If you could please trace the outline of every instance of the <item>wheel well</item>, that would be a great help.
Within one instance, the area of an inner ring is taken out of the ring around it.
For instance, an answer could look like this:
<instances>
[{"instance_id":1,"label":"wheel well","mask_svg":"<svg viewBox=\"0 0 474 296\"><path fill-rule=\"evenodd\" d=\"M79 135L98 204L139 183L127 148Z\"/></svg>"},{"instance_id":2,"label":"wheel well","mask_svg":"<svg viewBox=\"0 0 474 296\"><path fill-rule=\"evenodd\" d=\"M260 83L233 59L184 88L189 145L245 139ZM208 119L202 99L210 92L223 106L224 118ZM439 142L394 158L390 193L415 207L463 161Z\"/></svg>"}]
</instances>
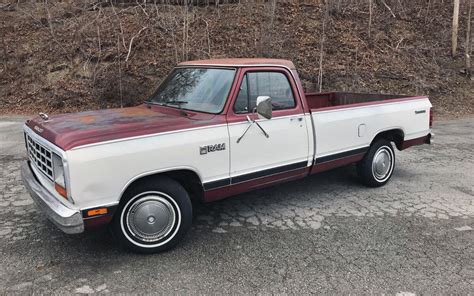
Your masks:
<instances>
[{"instance_id":1,"label":"wheel well","mask_svg":"<svg viewBox=\"0 0 474 296\"><path fill-rule=\"evenodd\" d=\"M141 177L135 180L127 186L122 195L130 188L134 187L143 182L153 182L153 178L154 179L161 176L165 176L170 178L176 181L181 184L188 193L191 199L197 201L202 201L204 194L203 187L200 179L198 175L194 171L188 170L172 170L174 171L161 172Z\"/></svg>"},{"instance_id":2,"label":"wheel well","mask_svg":"<svg viewBox=\"0 0 474 296\"><path fill-rule=\"evenodd\" d=\"M374 139L371 144L375 142L376 140L381 139L385 139L389 141L394 142L398 150L401 150L404 140L404 132L400 129L394 129L390 130L384 131L376 135Z\"/></svg>"}]
</instances>

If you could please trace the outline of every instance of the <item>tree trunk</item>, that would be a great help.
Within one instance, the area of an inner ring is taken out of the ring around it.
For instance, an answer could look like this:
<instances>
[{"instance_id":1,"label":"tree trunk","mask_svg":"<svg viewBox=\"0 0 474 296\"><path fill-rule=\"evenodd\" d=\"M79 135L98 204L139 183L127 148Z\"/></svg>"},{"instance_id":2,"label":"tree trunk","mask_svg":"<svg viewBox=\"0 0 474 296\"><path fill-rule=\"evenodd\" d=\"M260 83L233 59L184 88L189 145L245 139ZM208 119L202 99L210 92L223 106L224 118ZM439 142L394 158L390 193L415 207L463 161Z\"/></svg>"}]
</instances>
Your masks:
<instances>
[{"instance_id":1,"label":"tree trunk","mask_svg":"<svg viewBox=\"0 0 474 296\"><path fill-rule=\"evenodd\" d=\"M472 8L472 4L473 0L469 0L468 16L467 20L466 41L465 51L466 63L466 71L467 75L471 76L471 51L472 47L471 45L472 41L471 30L471 22Z\"/></svg>"},{"instance_id":2,"label":"tree trunk","mask_svg":"<svg viewBox=\"0 0 474 296\"><path fill-rule=\"evenodd\" d=\"M324 8L324 14L322 26L322 32L320 36L320 52L319 63L318 82L319 92L322 92L323 70L323 65L324 45L325 39L326 27L328 19L329 11L329 4L330 3L326 2Z\"/></svg>"},{"instance_id":3,"label":"tree trunk","mask_svg":"<svg viewBox=\"0 0 474 296\"><path fill-rule=\"evenodd\" d=\"M372 2L374 1L370 0L369 1L369 16L368 33L368 38L370 39L371 35L371 31L372 15L372 7L373 3Z\"/></svg>"},{"instance_id":4,"label":"tree trunk","mask_svg":"<svg viewBox=\"0 0 474 296\"><path fill-rule=\"evenodd\" d=\"M453 20L452 25L452 56L454 57L456 53L457 49L458 26L459 16L459 10L460 0L454 0Z\"/></svg>"}]
</instances>

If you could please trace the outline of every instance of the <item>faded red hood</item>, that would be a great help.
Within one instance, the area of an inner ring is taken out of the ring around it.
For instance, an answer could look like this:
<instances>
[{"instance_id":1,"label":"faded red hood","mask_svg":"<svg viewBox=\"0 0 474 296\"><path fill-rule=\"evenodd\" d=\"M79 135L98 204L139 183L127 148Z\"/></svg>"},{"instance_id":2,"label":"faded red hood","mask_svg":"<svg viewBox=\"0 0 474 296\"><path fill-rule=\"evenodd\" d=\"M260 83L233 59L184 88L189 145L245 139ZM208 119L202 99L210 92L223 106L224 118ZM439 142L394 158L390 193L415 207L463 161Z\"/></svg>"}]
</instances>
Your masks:
<instances>
[{"instance_id":1,"label":"faded red hood","mask_svg":"<svg viewBox=\"0 0 474 296\"><path fill-rule=\"evenodd\" d=\"M78 146L111 140L177 130L224 123L222 116L186 111L187 116L181 110L157 106L140 105L135 107L116 109L108 109L68 114L52 115L47 122L39 117L28 120L25 124L39 135L63 149L68 150Z\"/></svg>"}]
</instances>

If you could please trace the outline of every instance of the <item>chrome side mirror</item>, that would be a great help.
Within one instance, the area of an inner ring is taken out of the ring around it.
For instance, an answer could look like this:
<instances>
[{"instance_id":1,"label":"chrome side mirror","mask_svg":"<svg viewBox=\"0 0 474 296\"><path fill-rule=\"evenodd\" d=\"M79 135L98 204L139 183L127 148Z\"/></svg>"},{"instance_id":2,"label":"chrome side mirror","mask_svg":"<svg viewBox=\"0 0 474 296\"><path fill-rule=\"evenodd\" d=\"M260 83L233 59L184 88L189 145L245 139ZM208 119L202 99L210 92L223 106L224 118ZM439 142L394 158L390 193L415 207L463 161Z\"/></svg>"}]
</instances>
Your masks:
<instances>
[{"instance_id":1,"label":"chrome side mirror","mask_svg":"<svg viewBox=\"0 0 474 296\"><path fill-rule=\"evenodd\" d=\"M259 116L259 118L271 119L272 117L272 106L271 97L269 96L258 96L256 100L256 109L257 113Z\"/></svg>"},{"instance_id":2,"label":"chrome side mirror","mask_svg":"<svg viewBox=\"0 0 474 296\"><path fill-rule=\"evenodd\" d=\"M265 118L266 119L271 119L272 117L272 108L271 97L267 96L258 96L256 100L256 107L253 109L252 114L254 118L255 112L258 114L259 119ZM247 127L242 135L237 139L237 143L239 143L253 124L257 125L260 130L262 131L266 138L269 138L269 134L265 131L259 123L259 122L254 119L252 119L248 116L247 115L247 119L250 124Z\"/></svg>"}]
</instances>

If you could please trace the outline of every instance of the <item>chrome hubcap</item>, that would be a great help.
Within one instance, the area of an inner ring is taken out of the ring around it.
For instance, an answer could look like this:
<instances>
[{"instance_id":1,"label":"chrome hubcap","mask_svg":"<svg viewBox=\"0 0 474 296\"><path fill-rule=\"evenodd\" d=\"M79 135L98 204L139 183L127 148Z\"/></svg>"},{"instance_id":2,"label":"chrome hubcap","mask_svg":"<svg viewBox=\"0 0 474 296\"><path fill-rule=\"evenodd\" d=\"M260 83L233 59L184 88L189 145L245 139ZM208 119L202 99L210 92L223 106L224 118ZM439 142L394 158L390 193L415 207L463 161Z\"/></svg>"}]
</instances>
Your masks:
<instances>
[{"instance_id":1,"label":"chrome hubcap","mask_svg":"<svg viewBox=\"0 0 474 296\"><path fill-rule=\"evenodd\" d=\"M380 147L375 154L373 160L372 167L372 171L375 178L380 181L385 181L386 178L390 175L392 167L392 154L388 147Z\"/></svg>"},{"instance_id":2,"label":"chrome hubcap","mask_svg":"<svg viewBox=\"0 0 474 296\"><path fill-rule=\"evenodd\" d=\"M148 195L135 201L130 207L125 219L127 227L133 236L144 242L155 242L168 235L172 230L177 218L175 210L170 202L164 197L157 195Z\"/></svg>"}]
</instances>

